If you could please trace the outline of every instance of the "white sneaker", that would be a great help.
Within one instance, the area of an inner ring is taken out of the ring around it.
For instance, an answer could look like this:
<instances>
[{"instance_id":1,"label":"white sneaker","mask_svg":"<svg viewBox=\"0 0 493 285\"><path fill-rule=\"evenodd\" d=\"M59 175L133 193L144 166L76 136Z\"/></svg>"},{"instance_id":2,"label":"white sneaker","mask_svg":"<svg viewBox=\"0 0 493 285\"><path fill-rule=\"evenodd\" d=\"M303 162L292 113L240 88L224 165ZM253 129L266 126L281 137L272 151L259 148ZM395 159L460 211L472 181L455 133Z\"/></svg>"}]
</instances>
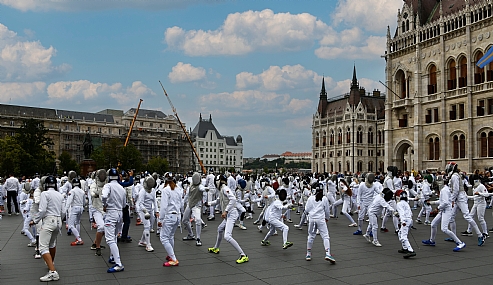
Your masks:
<instances>
[{"instance_id":1,"label":"white sneaker","mask_svg":"<svg viewBox=\"0 0 493 285\"><path fill-rule=\"evenodd\" d=\"M150 233L154 233L156 231L154 229L150 229Z\"/></svg>"},{"instance_id":2,"label":"white sneaker","mask_svg":"<svg viewBox=\"0 0 493 285\"><path fill-rule=\"evenodd\" d=\"M48 272L45 276L41 277L40 276L40 281L44 282L55 281L59 280L59 275L57 271L48 271Z\"/></svg>"},{"instance_id":3,"label":"white sneaker","mask_svg":"<svg viewBox=\"0 0 493 285\"><path fill-rule=\"evenodd\" d=\"M379 242L378 240L375 240L371 243L377 247L381 247L382 246Z\"/></svg>"},{"instance_id":4,"label":"white sneaker","mask_svg":"<svg viewBox=\"0 0 493 285\"><path fill-rule=\"evenodd\" d=\"M363 236L370 244L372 242L371 238L368 234L364 234Z\"/></svg>"},{"instance_id":5,"label":"white sneaker","mask_svg":"<svg viewBox=\"0 0 493 285\"><path fill-rule=\"evenodd\" d=\"M243 230L247 230L247 228L243 225L240 224L238 227Z\"/></svg>"},{"instance_id":6,"label":"white sneaker","mask_svg":"<svg viewBox=\"0 0 493 285\"><path fill-rule=\"evenodd\" d=\"M151 245L147 245L149 246L146 246L146 251L149 252L153 252L154 250L152 246Z\"/></svg>"},{"instance_id":7,"label":"white sneaker","mask_svg":"<svg viewBox=\"0 0 493 285\"><path fill-rule=\"evenodd\" d=\"M146 247L148 245L144 242L140 241L139 242L138 246L142 247Z\"/></svg>"},{"instance_id":8,"label":"white sneaker","mask_svg":"<svg viewBox=\"0 0 493 285\"><path fill-rule=\"evenodd\" d=\"M349 225L347 226L349 227L357 227L357 223L353 223Z\"/></svg>"},{"instance_id":9,"label":"white sneaker","mask_svg":"<svg viewBox=\"0 0 493 285\"><path fill-rule=\"evenodd\" d=\"M35 247L36 245L36 241L33 241L28 244L26 245L29 247Z\"/></svg>"}]
</instances>

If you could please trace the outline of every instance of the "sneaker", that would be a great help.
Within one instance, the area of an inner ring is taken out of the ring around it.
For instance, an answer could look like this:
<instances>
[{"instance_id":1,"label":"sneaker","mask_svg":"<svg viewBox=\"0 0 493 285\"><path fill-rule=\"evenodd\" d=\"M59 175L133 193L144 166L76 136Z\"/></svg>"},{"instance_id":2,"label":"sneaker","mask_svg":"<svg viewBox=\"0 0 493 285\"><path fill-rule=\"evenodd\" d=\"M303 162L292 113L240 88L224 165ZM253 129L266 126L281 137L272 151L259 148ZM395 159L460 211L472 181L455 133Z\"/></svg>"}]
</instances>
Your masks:
<instances>
[{"instance_id":1,"label":"sneaker","mask_svg":"<svg viewBox=\"0 0 493 285\"><path fill-rule=\"evenodd\" d=\"M278 234L277 230L274 230L276 231L272 234L275 236L279 235Z\"/></svg>"},{"instance_id":2,"label":"sneaker","mask_svg":"<svg viewBox=\"0 0 493 285\"><path fill-rule=\"evenodd\" d=\"M208 248L208 252L210 253L214 253L217 254L221 251L220 250L219 248L211 247L213 248Z\"/></svg>"},{"instance_id":3,"label":"sneaker","mask_svg":"<svg viewBox=\"0 0 493 285\"><path fill-rule=\"evenodd\" d=\"M247 229L244 225L240 224L238 227L243 230L247 230Z\"/></svg>"},{"instance_id":4,"label":"sneaker","mask_svg":"<svg viewBox=\"0 0 493 285\"><path fill-rule=\"evenodd\" d=\"M260 225L257 227L259 232L262 233L262 226Z\"/></svg>"},{"instance_id":5,"label":"sneaker","mask_svg":"<svg viewBox=\"0 0 493 285\"><path fill-rule=\"evenodd\" d=\"M377 247L381 247L382 246L379 242L378 240L373 240L372 244Z\"/></svg>"},{"instance_id":6,"label":"sneaker","mask_svg":"<svg viewBox=\"0 0 493 285\"><path fill-rule=\"evenodd\" d=\"M478 246L480 246L484 245L485 239L485 237L483 236L479 237L478 238Z\"/></svg>"},{"instance_id":7,"label":"sneaker","mask_svg":"<svg viewBox=\"0 0 493 285\"><path fill-rule=\"evenodd\" d=\"M255 225L259 224L260 221L258 220L256 220L252 223ZM492 228L492 230L493 230L493 229Z\"/></svg>"},{"instance_id":8,"label":"sneaker","mask_svg":"<svg viewBox=\"0 0 493 285\"><path fill-rule=\"evenodd\" d=\"M151 245L147 245L149 246L146 246L146 251L149 252L153 252L154 250L152 246Z\"/></svg>"},{"instance_id":9,"label":"sneaker","mask_svg":"<svg viewBox=\"0 0 493 285\"><path fill-rule=\"evenodd\" d=\"M71 236L72 235L72 231L70 229L67 233L68 236Z\"/></svg>"},{"instance_id":10,"label":"sneaker","mask_svg":"<svg viewBox=\"0 0 493 285\"><path fill-rule=\"evenodd\" d=\"M75 240L77 241L71 242L71 246L83 245L85 243L81 240Z\"/></svg>"},{"instance_id":11,"label":"sneaker","mask_svg":"<svg viewBox=\"0 0 493 285\"><path fill-rule=\"evenodd\" d=\"M22 235L26 235L25 234L24 230L21 230L20 234Z\"/></svg>"},{"instance_id":12,"label":"sneaker","mask_svg":"<svg viewBox=\"0 0 493 285\"><path fill-rule=\"evenodd\" d=\"M329 253L326 253L325 258L325 260L329 261L331 264L335 264L336 261L335 260Z\"/></svg>"},{"instance_id":13,"label":"sneaker","mask_svg":"<svg viewBox=\"0 0 493 285\"><path fill-rule=\"evenodd\" d=\"M290 219L285 220L289 223L293 223L294 222Z\"/></svg>"},{"instance_id":14,"label":"sneaker","mask_svg":"<svg viewBox=\"0 0 493 285\"><path fill-rule=\"evenodd\" d=\"M34 241L33 241L28 244L26 245L29 247L35 247L36 246L36 242Z\"/></svg>"},{"instance_id":15,"label":"sneaker","mask_svg":"<svg viewBox=\"0 0 493 285\"><path fill-rule=\"evenodd\" d=\"M354 232L353 235L362 235L362 231L360 230L358 230Z\"/></svg>"},{"instance_id":16,"label":"sneaker","mask_svg":"<svg viewBox=\"0 0 493 285\"><path fill-rule=\"evenodd\" d=\"M101 248L96 248L95 256L96 255L97 256L101 256L102 252L101 254Z\"/></svg>"},{"instance_id":17,"label":"sneaker","mask_svg":"<svg viewBox=\"0 0 493 285\"><path fill-rule=\"evenodd\" d=\"M383 232L387 232L390 231L386 228L380 228L380 231Z\"/></svg>"},{"instance_id":18,"label":"sneaker","mask_svg":"<svg viewBox=\"0 0 493 285\"><path fill-rule=\"evenodd\" d=\"M283 249L286 249L292 246L293 244L294 243L287 241L289 242L284 243L283 245Z\"/></svg>"},{"instance_id":19,"label":"sneaker","mask_svg":"<svg viewBox=\"0 0 493 285\"><path fill-rule=\"evenodd\" d=\"M156 231L154 229L150 229L150 233L154 233Z\"/></svg>"},{"instance_id":20,"label":"sneaker","mask_svg":"<svg viewBox=\"0 0 493 285\"><path fill-rule=\"evenodd\" d=\"M96 250L97 248L95 243L92 244L90 249L92 250Z\"/></svg>"},{"instance_id":21,"label":"sneaker","mask_svg":"<svg viewBox=\"0 0 493 285\"><path fill-rule=\"evenodd\" d=\"M307 253L305 260L310 261L311 261L311 253Z\"/></svg>"},{"instance_id":22,"label":"sneaker","mask_svg":"<svg viewBox=\"0 0 493 285\"><path fill-rule=\"evenodd\" d=\"M179 261L177 260L170 260L164 263L163 264L164 267L168 267L177 266L179 265Z\"/></svg>"},{"instance_id":23,"label":"sneaker","mask_svg":"<svg viewBox=\"0 0 493 285\"><path fill-rule=\"evenodd\" d=\"M416 256L416 253L414 252L409 252L403 256L403 258L408 259L408 258Z\"/></svg>"},{"instance_id":24,"label":"sneaker","mask_svg":"<svg viewBox=\"0 0 493 285\"><path fill-rule=\"evenodd\" d=\"M40 281L43 282L55 281L59 280L59 275L57 271L48 271L48 272L45 276L41 277L40 276Z\"/></svg>"},{"instance_id":25,"label":"sneaker","mask_svg":"<svg viewBox=\"0 0 493 285\"><path fill-rule=\"evenodd\" d=\"M429 226L431 225L431 222L427 221L426 222L425 220L424 225Z\"/></svg>"},{"instance_id":26,"label":"sneaker","mask_svg":"<svg viewBox=\"0 0 493 285\"><path fill-rule=\"evenodd\" d=\"M398 253L407 254L409 251L406 249L400 249L399 248Z\"/></svg>"},{"instance_id":27,"label":"sneaker","mask_svg":"<svg viewBox=\"0 0 493 285\"><path fill-rule=\"evenodd\" d=\"M473 235L472 232L466 231L460 233L462 234L460 235L465 236L472 236Z\"/></svg>"},{"instance_id":28,"label":"sneaker","mask_svg":"<svg viewBox=\"0 0 493 285\"><path fill-rule=\"evenodd\" d=\"M490 231L488 232L493 232L493 228L492 228L488 230Z\"/></svg>"},{"instance_id":29,"label":"sneaker","mask_svg":"<svg viewBox=\"0 0 493 285\"><path fill-rule=\"evenodd\" d=\"M426 240L422 240L422 243L425 245L431 246L435 246L436 244L435 242L430 240L430 239Z\"/></svg>"},{"instance_id":30,"label":"sneaker","mask_svg":"<svg viewBox=\"0 0 493 285\"><path fill-rule=\"evenodd\" d=\"M293 226L299 230L302 230L302 226L297 224L296 224Z\"/></svg>"},{"instance_id":31,"label":"sneaker","mask_svg":"<svg viewBox=\"0 0 493 285\"><path fill-rule=\"evenodd\" d=\"M349 225L347 226L349 227L357 227L357 223L353 223Z\"/></svg>"},{"instance_id":32,"label":"sneaker","mask_svg":"<svg viewBox=\"0 0 493 285\"><path fill-rule=\"evenodd\" d=\"M421 224L422 224L422 223L421 219L416 219L416 223Z\"/></svg>"},{"instance_id":33,"label":"sneaker","mask_svg":"<svg viewBox=\"0 0 493 285\"><path fill-rule=\"evenodd\" d=\"M34 258L37 259L41 259L42 256L41 255L39 250L36 250L35 255L34 253Z\"/></svg>"},{"instance_id":34,"label":"sneaker","mask_svg":"<svg viewBox=\"0 0 493 285\"><path fill-rule=\"evenodd\" d=\"M171 261L172 260L170 256L166 256L166 258L164 258L168 261Z\"/></svg>"},{"instance_id":35,"label":"sneaker","mask_svg":"<svg viewBox=\"0 0 493 285\"><path fill-rule=\"evenodd\" d=\"M200 239L197 239L196 242L196 246L202 246L202 243Z\"/></svg>"},{"instance_id":36,"label":"sneaker","mask_svg":"<svg viewBox=\"0 0 493 285\"><path fill-rule=\"evenodd\" d=\"M108 260L108 263L113 264L115 264L114 258L112 257L111 256Z\"/></svg>"},{"instance_id":37,"label":"sneaker","mask_svg":"<svg viewBox=\"0 0 493 285\"><path fill-rule=\"evenodd\" d=\"M18 216L19 214L19 212L16 212L15 215Z\"/></svg>"},{"instance_id":38,"label":"sneaker","mask_svg":"<svg viewBox=\"0 0 493 285\"><path fill-rule=\"evenodd\" d=\"M211 216L206 219L209 221L215 220L215 218L213 215L211 218Z\"/></svg>"},{"instance_id":39,"label":"sneaker","mask_svg":"<svg viewBox=\"0 0 493 285\"><path fill-rule=\"evenodd\" d=\"M465 247L466 247L466 244L463 242L459 243L457 243L457 245L453 250L454 252L458 252L459 251Z\"/></svg>"},{"instance_id":40,"label":"sneaker","mask_svg":"<svg viewBox=\"0 0 493 285\"><path fill-rule=\"evenodd\" d=\"M270 245L270 241L266 240L262 240L261 243L262 246L269 246Z\"/></svg>"},{"instance_id":41,"label":"sneaker","mask_svg":"<svg viewBox=\"0 0 493 285\"><path fill-rule=\"evenodd\" d=\"M368 234L364 234L363 236L367 241L367 242L371 243L372 242L371 238Z\"/></svg>"},{"instance_id":42,"label":"sneaker","mask_svg":"<svg viewBox=\"0 0 493 285\"><path fill-rule=\"evenodd\" d=\"M115 265L107 270L107 273L112 273L124 271L124 266L122 265L115 264Z\"/></svg>"},{"instance_id":43,"label":"sneaker","mask_svg":"<svg viewBox=\"0 0 493 285\"><path fill-rule=\"evenodd\" d=\"M488 233L483 233L483 237L486 239L490 237Z\"/></svg>"},{"instance_id":44,"label":"sneaker","mask_svg":"<svg viewBox=\"0 0 493 285\"><path fill-rule=\"evenodd\" d=\"M195 236L191 235L193 236L188 235L185 237L183 237L183 240L186 241L195 240Z\"/></svg>"},{"instance_id":45,"label":"sneaker","mask_svg":"<svg viewBox=\"0 0 493 285\"><path fill-rule=\"evenodd\" d=\"M235 263L240 264L250 261L249 260L248 256L244 255L243 256L239 256L241 257L235 261L237 262Z\"/></svg>"},{"instance_id":46,"label":"sneaker","mask_svg":"<svg viewBox=\"0 0 493 285\"><path fill-rule=\"evenodd\" d=\"M220 211L219 210L215 210L215 214L220 214Z\"/></svg>"},{"instance_id":47,"label":"sneaker","mask_svg":"<svg viewBox=\"0 0 493 285\"><path fill-rule=\"evenodd\" d=\"M125 237L127 238L123 238L123 241L127 243L131 243L133 241L131 237L129 236Z\"/></svg>"},{"instance_id":48,"label":"sneaker","mask_svg":"<svg viewBox=\"0 0 493 285\"><path fill-rule=\"evenodd\" d=\"M145 242L139 241L138 246L142 247L146 247L147 245Z\"/></svg>"}]
</instances>

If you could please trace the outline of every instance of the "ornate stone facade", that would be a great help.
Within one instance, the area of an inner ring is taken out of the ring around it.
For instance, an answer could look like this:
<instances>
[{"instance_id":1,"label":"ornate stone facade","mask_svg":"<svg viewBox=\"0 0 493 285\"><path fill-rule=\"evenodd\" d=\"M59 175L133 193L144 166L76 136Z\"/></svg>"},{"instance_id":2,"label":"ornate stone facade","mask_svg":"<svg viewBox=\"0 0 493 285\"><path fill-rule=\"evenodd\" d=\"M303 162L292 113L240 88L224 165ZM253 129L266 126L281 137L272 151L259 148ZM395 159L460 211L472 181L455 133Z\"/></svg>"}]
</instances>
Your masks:
<instances>
[{"instance_id":1,"label":"ornate stone facade","mask_svg":"<svg viewBox=\"0 0 493 285\"><path fill-rule=\"evenodd\" d=\"M397 28L393 37L387 31L386 72L386 84L389 88L385 109L385 140L386 165L396 165L400 170L423 169L443 170L448 162L455 161L463 171L472 172L476 169L492 166L493 148L493 63L482 69L476 67L476 63L492 45L493 21L491 0L405 0L402 9L397 15Z\"/></svg>"}]
</instances>

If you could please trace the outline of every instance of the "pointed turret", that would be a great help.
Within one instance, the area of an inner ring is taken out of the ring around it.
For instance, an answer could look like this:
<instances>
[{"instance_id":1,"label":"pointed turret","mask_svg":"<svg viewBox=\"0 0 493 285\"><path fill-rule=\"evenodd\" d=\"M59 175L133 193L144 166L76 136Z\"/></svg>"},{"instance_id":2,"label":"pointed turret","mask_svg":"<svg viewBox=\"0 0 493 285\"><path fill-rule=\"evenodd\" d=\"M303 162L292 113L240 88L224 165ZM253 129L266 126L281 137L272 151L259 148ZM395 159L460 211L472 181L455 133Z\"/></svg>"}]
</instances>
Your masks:
<instances>
[{"instance_id":1,"label":"pointed turret","mask_svg":"<svg viewBox=\"0 0 493 285\"><path fill-rule=\"evenodd\" d=\"M359 85L357 79L356 72L356 68L354 64L353 71L353 76L351 84L350 92L349 103L351 106L355 106L359 103L360 99L360 90Z\"/></svg>"},{"instance_id":2,"label":"pointed turret","mask_svg":"<svg viewBox=\"0 0 493 285\"><path fill-rule=\"evenodd\" d=\"M199 122L202 121L202 117L200 112L199 115Z\"/></svg>"},{"instance_id":3,"label":"pointed turret","mask_svg":"<svg viewBox=\"0 0 493 285\"><path fill-rule=\"evenodd\" d=\"M356 68L354 64L353 71L353 75L351 85L351 90L355 89L358 90L359 90L359 85L357 79L356 72Z\"/></svg>"},{"instance_id":4,"label":"pointed turret","mask_svg":"<svg viewBox=\"0 0 493 285\"><path fill-rule=\"evenodd\" d=\"M320 98L321 100L323 96L324 97L326 101L327 97L327 93L325 88L324 77L322 81L322 86L320 94Z\"/></svg>"},{"instance_id":5,"label":"pointed turret","mask_svg":"<svg viewBox=\"0 0 493 285\"><path fill-rule=\"evenodd\" d=\"M325 87L324 77L323 76L322 85L321 92L320 92L318 108L318 113L319 113L321 118L322 118L326 117L327 103L328 105L327 97L327 93Z\"/></svg>"},{"instance_id":6,"label":"pointed turret","mask_svg":"<svg viewBox=\"0 0 493 285\"><path fill-rule=\"evenodd\" d=\"M210 116L209 121L212 122L212 115L210 113Z\"/></svg>"}]
</instances>

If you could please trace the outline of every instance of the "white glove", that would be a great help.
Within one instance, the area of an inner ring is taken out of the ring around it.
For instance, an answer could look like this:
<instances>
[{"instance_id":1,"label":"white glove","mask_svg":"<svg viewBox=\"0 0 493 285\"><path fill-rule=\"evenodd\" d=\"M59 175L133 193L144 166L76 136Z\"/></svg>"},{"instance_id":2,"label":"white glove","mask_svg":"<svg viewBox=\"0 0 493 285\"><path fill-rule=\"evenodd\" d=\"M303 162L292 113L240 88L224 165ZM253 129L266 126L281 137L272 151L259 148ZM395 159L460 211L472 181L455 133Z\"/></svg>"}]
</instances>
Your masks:
<instances>
[{"instance_id":1,"label":"white glove","mask_svg":"<svg viewBox=\"0 0 493 285\"><path fill-rule=\"evenodd\" d=\"M206 192L210 191L209 190L209 187L204 187Z\"/></svg>"}]
</instances>

